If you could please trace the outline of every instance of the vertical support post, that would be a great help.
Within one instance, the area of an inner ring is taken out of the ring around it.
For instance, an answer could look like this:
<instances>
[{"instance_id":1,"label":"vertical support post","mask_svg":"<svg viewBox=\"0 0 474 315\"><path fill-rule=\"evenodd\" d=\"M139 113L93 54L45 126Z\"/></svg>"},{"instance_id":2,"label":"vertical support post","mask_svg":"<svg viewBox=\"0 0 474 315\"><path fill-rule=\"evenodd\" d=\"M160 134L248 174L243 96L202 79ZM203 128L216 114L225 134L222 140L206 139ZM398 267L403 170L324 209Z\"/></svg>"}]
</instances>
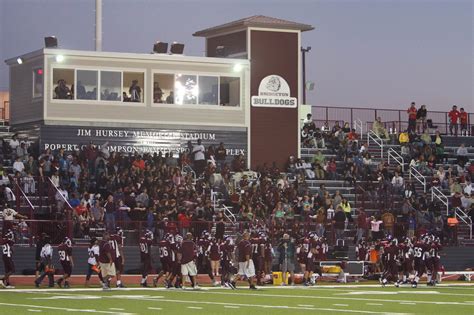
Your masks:
<instances>
[{"instance_id":1,"label":"vertical support post","mask_svg":"<svg viewBox=\"0 0 474 315\"><path fill-rule=\"evenodd\" d=\"M98 51L102 51L102 0L96 0L96 18L95 39L95 50Z\"/></svg>"}]
</instances>

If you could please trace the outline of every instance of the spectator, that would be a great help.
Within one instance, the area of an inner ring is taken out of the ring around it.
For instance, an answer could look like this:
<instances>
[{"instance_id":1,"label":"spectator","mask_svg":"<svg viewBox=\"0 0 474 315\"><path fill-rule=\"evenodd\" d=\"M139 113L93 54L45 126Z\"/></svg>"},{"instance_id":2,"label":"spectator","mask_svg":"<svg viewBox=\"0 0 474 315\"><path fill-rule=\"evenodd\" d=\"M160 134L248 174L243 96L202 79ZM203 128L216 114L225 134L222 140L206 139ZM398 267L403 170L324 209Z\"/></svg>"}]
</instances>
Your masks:
<instances>
[{"instance_id":1,"label":"spectator","mask_svg":"<svg viewBox=\"0 0 474 315\"><path fill-rule=\"evenodd\" d=\"M427 128L426 127L426 120L427 114L426 105L422 105L418 110L416 116L416 125L417 133L424 133Z\"/></svg>"},{"instance_id":2,"label":"spectator","mask_svg":"<svg viewBox=\"0 0 474 315\"><path fill-rule=\"evenodd\" d=\"M373 124L372 131L378 136L383 139L389 139L389 135L387 130L384 126L382 122L380 117L377 117Z\"/></svg>"},{"instance_id":3,"label":"spectator","mask_svg":"<svg viewBox=\"0 0 474 315\"><path fill-rule=\"evenodd\" d=\"M459 116L460 126L460 131L461 136L467 136L469 135L468 126L468 113L464 111L464 108L460 108Z\"/></svg>"},{"instance_id":4,"label":"spectator","mask_svg":"<svg viewBox=\"0 0 474 315\"><path fill-rule=\"evenodd\" d=\"M456 150L456 153L457 163L463 167L469 160L468 156L468 151L464 143L461 143L460 147Z\"/></svg>"},{"instance_id":5,"label":"spectator","mask_svg":"<svg viewBox=\"0 0 474 315\"><path fill-rule=\"evenodd\" d=\"M385 233L390 235L393 236L394 236L394 229L395 219L394 215L390 212L388 211L384 211L382 215L382 220L384 228Z\"/></svg>"},{"instance_id":6,"label":"spectator","mask_svg":"<svg viewBox=\"0 0 474 315\"><path fill-rule=\"evenodd\" d=\"M379 219L376 219L373 215L370 220L371 228L371 236L372 240L378 241L379 240L382 238L380 227L383 222Z\"/></svg>"},{"instance_id":7,"label":"spectator","mask_svg":"<svg viewBox=\"0 0 474 315\"><path fill-rule=\"evenodd\" d=\"M336 236L335 234L336 240L340 239L344 239L344 228L346 219L346 215L345 215L343 210L340 206L336 208L336 211L333 220L333 227L334 225Z\"/></svg>"},{"instance_id":8,"label":"spectator","mask_svg":"<svg viewBox=\"0 0 474 315\"><path fill-rule=\"evenodd\" d=\"M415 102L412 102L408 110L407 109L408 117L408 132L413 132L413 134L416 130L417 116L417 112L418 112L416 108Z\"/></svg>"},{"instance_id":9,"label":"spectator","mask_svg":"<svg viewBox=\"0 0 474 315\"><path fill-rule=\"evenodd\" d=\"M397 172L396 171L391 181L393 189L397 193L402 193L404 189L404 180L402 176Z\"/></svg>"},{"instance_id":10,"label":"spectator","mask_svg":"<svg viewBox=\"0 0 474 315\"><path fill-rule=\"evenodd\" d=\"M287 272L291 273L290 274L290 278L288 282L294 283L295 260L296 252L296 248L294 239L290 238L289 234L284 233L283 237L278 246L280 271L282 271L283 277L282 285L285 285L287 281Z\"/></svg>"},{"instance_id":11,"label":"spectator","mask_svg":"<svg viewBox=\"0 0 474 315\"><path fill-rule=\"evenodd\" d=\"M201 139L197 139L197 144L193 146L192 152L194 161L194 167L197 175L200 176L204 170L205 166L206 166L205 153L205 149L203 145L201 143Z\"/></svg>"},{"instance_id":12,"label":"spectator","mask_svg":"<svg viewBox=\"0 0 474 315\"><path fill-rule=\"evenodd\" d=\"M448 114L449 119L450 117L450 122L449 127L451 136L453 135L457 136L458 134L458 126L459 112L456 105L455 104L452 108L452 109ZM454 133L453 131L454 128Z\"/></svg>"},{"instance_id":13,"label":"spectator","mask_svg":"<svg viewBox=\"0 0 474 315\"><path fill-rule=\"evenodd\" d=\"M107 200L104 205L105 211L105 219L107 231L111 232L115 232L116 224L116 206L114 202L114 197L110 194L107 198Z\"/></svg>"},{"instance_id":14,"label":"spectator","mask_svg":"<svg viewBox=\"0 0 474 315\"><path fill-rule=\"evenodd\" d=\"M13 169L15 172L19 172L19 173L23 174L23 172L25 168L24 163L22 162L20 157L18 156L13 164Z\"/></svg>"},{"instance_id":15,"label":"spectator","mask_svg":"<svg viewBox=\"0 0 474 315\"><path fill-rule=\"evenodd\" d=\"M360 243L363 239L366 232L368 228L367 216L363 208L359 208L358 210L357 223L357 229L355 239L355 243L356 245Z\"/></svg>"},{"instance_id":16,"label":"spectator","mask_svg":"<svg viewBox=\"0 0 474 315\"><path fill-rule=\"evenodd\" d=\"M134 79L136 80L132 80L132 83L129 89L130 99L131 102L141 102L141 92L142 92L140 87L138 84L138 80Z\"/></svg>"}]
</instances>

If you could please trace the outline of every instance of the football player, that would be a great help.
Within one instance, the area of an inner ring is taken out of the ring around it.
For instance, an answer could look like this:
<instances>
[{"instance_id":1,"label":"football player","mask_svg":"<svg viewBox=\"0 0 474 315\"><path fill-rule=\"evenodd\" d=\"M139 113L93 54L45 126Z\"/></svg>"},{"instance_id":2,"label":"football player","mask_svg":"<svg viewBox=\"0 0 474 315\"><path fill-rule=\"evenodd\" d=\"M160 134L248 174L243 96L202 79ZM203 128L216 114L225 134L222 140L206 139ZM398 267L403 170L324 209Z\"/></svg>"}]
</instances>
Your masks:
<instances>
[{"instance_id":1,"label":"football player","mask_svg":"<svg viewBox=\"0 0 474 315\"><path fill-rule=\"evenodd\" d=\"M194 260L196 256L196 246L193 241L193 237L192 233L187 233L186 240L182 241L180 248L177 255L177 260L180 265L181 269L181 276L188 276L192 285L192 288L195 289L197 288L196 276L197 276L197 268Z\"/></svg>"},{"instance_id":2,"label":"football player","mask_svg":"<svg viewBox=\"0 0 474 315\"><path fill-rule=\"evenodd\" d=\"M70 288L69 282L67 279L71 276L72 272L73 265L74 265L72 253L72 240L67 237L65 237L62 243L58 246L58 250L59 258L64 273L62 277L57 281L57 285L61 288L64 280L64 288Z\"/></svg>"},{"instance_id":3,"label":"football player","mask_svg":"<svg viewBox=\"0 0 474 315\"><path fill-rule=\"evenodd\" d=\"M88 248L88 270L86 276L85 286L89 288L89 282L91 277L93 273L97 274L102 285L104 283L103 278L98 264L99 258L99 247L97 239L95 237L91 239L90 244Z\"/></svg>"},{"instance_id":4,"label":"football player","mask_svg":"<svg viewBox=\"0 0 474 315\"><path fill-rule=\"evenodd\" d=\"M110 290L110 283L112 279L116 276L116 273L114 261L114 252L117 250L112 247L112 243L110 240L110 236L109 232L105 231L102 240L99 245L99 255L98 259L100 264L100 268L103 279L103 290Z\"/></svg>"},{"instance_id":5,"label":"football player","mask_svg":"<svg viewBox=\"0 0 474 315\"><path fill-rule=\"evenodd\" d=\"M255 273L255 267L252 258L252 245L250 242L250 233L247 231L243 233L243 239L238 243L237 247L238 253L239 269L235 279L238 280L245 276L247 278L249 285L249 289L256 290L254 283ZM231 284L235 287L235 281Z\"/></svg>"},{"instance_id":6,"label":"football player","mask_svg":"<svg viewBox=\"0 0 474 315\"><path fill-rule=\"evenodd\" d=\"M427 255L427 267L430 272L431 277L429 277L427 285L435 286L438 280L438 273L441 267L440 260L440 253L442 249L439 238L437 237L433 237L433 240L430 245L428 254Z\"/></svg>"},{"instance_id":7,"label":"football player","mask_svg":"<svg viewBox=\"0 0 474 315\"><path fill-rule=\"evenodd\" d=\"M210 233L204 230L201 235L197 242L198 253L197 262L197 266L200 273L204 273L208 274L210 279L212 283L215 283L214 275L213 275L210 264L209 253L208 248L209 250L210 242L211 238Z\"/></svg>"},{"instance_id":8,"label":"football player","mask_svg":"<svg viewBox=\"0 0 474 315\"><path fill-rule=\"evenodd\" d=\"M214 283L213 281L214 286L218 285L218 283L215 279L219 276L220 263L221 255L221 245L214 236L213 238L212 236L208 250L211 267L211 271L214 278Z\"/></svg>"},{"instance_id":9,"label":"football player","mask_svg":"<svg viewBox=\"0 0 474 315\"><path fill-rule=\"evenodd\" d=\"M160 278L163 276L168 287L168 278L170 277L172 269L172 256L174 253L171 248L171 243L174 243L174 238L172 234L167 233L162 240L158 243L158 247L161 266L161 270L157 276L157 277L153 279L153 286L156 287Z\"/></svg>"},{"instance_id":10,"label":"football player","mask_svg":"<svg viewBox=\"0 0 474 315\"><path fill-rule=\"evenodd\" d=\"M150 230L146 230L144 234L139 241L140 255L142 266L142 272L141 287L148 287L147 283L147 279L148 273L152 270L151 255L151 250L153 239L153 234Z\"/></svg>"},{"instance_id":11,"label":"football player","mask_svg":"<svg viewBox=\"0 0 474 315\"><path fill-rule=\"evenodd\" d=\"M13 260L13 256L14 234L9 228L4 234L2 238L0 238L0 247L2 251L2 257L4 265L4 269L5 273L3 277L0 280L0 286L4 288L11 289L15 288L9 283L9 277L15 272L15 268Z\"/></svg>"},{"instance_id":12,"label":"football player","mask_svg":"<svg viewBox=\"0 0 474 315\"><path fill-rule=\"evenodd\" d=\"M172 288L173 286L173 280L176 279L174 286L175 288L179 288L182 287L181 264L178 262L177 255L181 248L181 245L183 241L183 239L181 235L177 234L174 238L173 244L172 242L171 245L172 255L171 266L171 273L168 279L167 289L168 288Z\"/></svg>"},{"instance_id":13,"label":"football player","mask_svg":"<svg viewBox=\"0 0 474 315\"><path fill-rule=\"evenodd\" d=\"M109 242L113 250L112 255L114 261L116 273L116 280L117 278L116 287L119 288L125 288L121 280L121 274L123 273L125 260L123 252L123 230L119 227L116 228L116 233L111 235L110 236Z\"/></svg>"},{"instance_id":14,"label":"football player","mask_svg":"<svg viewBox=\"0 0 474 315\"><path fill-rule=\"evenodd\" d=\"M262 234L258 234L260 235L255 235L250 241L252 248L252 258L255 268L256 277L257 281L257 285L263 285L262 281L261 281L263 276L264 270L263 271L264 259L264 246L265 246Z\"/></svg>"},{"instance_id":15,"label":"football player","mask_svg":"<svg viewBox=\"0 0 474 315\"><path fill-rule=\"evenodd\" d=\"M54 287L54 267L52 263L53 249L50 243L50 238L47 234L43 238L43 245L40 253L40 257L41 261L40 264L40 268L41 272L38 278L34 282L36 287L39 288L42 281L47 275L49 282L49 287Z\"/></svg>"},{"instance_id":16,"label":"football player","mask_svg":"<svg viewBox=\"0 0 474 315\"><path fill-rule=\"evenodd\" d=\"M406 284L409 280L413 273L413 262L414 256L413 245L410 238L406 238L404 242L399 245L400 253L401 268L399 276L399 281L394 285L398 288L400 284Z\"/></svg>"},{"instance_id":17,"label":"football player","mask_svg":"<svg viewBox=\"0 0 474 315\"><path fill-rule=\"evenodd\" d=\"M384 253L385 261L384 265L385 269L381 277L381 283L383 287L390 281L398 283L398 265L397 265L399 257L399 253L398 242L396 238L394 238L389 245L384 248Z\"/></svg>"},{"instance_id":18,"label":"football player","mask_svg":"<svg viewBox=\"0 0 474 315\"><path fill-rule=\"evenodd\" d=\"M429 243L429 237L423 234L420 239L416 241L413 247L414 255L414 262L415 276L412 282L412 288L416 288L420 279L426 271L426 258L429 248L428 241Z\"/></svg>"},{"instance_id":19,"label":"football player","mask_svg":"<svg viewBox=\"0 0 474 315\"><path fill-rule=\"evenodd\" d=\"M229 287L232 289L236 289L233 285L233 271L232 262L234 259L234 246L231 237L225 235L224 241L221 245L221 265L222 269L221 278L221 285L225 287Z\"/></svg>"}]
</instances>

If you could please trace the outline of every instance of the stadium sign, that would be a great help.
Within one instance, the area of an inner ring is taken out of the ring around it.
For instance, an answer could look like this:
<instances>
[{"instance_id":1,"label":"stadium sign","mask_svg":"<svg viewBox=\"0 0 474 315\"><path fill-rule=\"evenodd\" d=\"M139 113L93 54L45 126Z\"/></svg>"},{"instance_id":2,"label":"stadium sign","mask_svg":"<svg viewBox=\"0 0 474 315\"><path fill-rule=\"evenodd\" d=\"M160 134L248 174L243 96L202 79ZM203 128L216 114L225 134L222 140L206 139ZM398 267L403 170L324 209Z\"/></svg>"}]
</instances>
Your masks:
<instances>
[{"instance_id":1,"label":"stadium sign","mask_svg":"<svg viewBox=\"0 0 474 315\"><path fill-rule=\"evenodd\" d=\"M291 97L289 85L283 77L276 75L269 75L262 79L259 85L258 92L258 96L251 96L251 102L252 106L257 107L268 107L291 108L297 108L297 100L295 97Z\"/></svg>"},{"instance_id":2,"label":"stadium sign","mask_svg":"<svg viewBox=\"0 0 474 315\"><path fill-rule=\"evenodd\" d=\"M140 154L147 153L160 153L164 154L172 152L175 156L187 150L188 141L195 145L199 138L206 148L212 144L215 149L222 141L227 151L227 156L233 156L243 154L247 157L247 131L242 128L238 130L198 129L161 129L98 127L45 125L40 127L40 146L42 150L50 149L55 150L63 149L69 152L80 150L92 142L96 146L107 146L109 152Z\"/></svg>"}]
</instances>

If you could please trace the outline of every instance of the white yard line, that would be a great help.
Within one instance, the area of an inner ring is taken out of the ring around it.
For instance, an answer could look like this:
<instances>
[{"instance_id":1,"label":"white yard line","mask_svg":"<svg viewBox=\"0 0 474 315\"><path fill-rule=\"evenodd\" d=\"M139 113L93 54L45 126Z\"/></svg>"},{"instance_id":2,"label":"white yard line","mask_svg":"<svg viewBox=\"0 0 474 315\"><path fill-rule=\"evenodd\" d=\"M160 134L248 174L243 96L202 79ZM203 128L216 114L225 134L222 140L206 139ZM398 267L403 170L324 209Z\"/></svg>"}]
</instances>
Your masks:
<instances>
[{"instance_id":1,"label":"white yard line","mask_svg":"<svg viewBox=\"0 0 474 315\"><path fill-rule=\"evenodd\" d=\"M416 305L416 303L410 302L402 302L399 304L404 305ZM444 304L444 302L440 302L443 304ZM433 303L436 304L436 302Z\"/></svg>"},{"instance_id":2,"label":"white yard line","mask_svg":"<svg viewBox=\"0 0 474 315\"><path fill-rule=\"evenodd\" d=\"M153 310L162 310L162 308L154 307L148 307L148 309Z\"/></svg>"},{"instance_id":3,"label":"white yard line","mask_svg":"<svg viewBox=\"0 0 474 315\"><path fill-rule=\"evenodd\" d=\"M323 296L301 295L270 294L264 293L254 293L256 294L248 293L240 293L239 291L238 295L241 296L266 297L290 298L292 299L296 298L313 299L331 300L346 301L355 301L378 302L388 302L392 303L409 302L414 302L422 304L432 304L436 306L437 302L427 301L399 300L394 300L375 298L357 298L337 296L331 297ZM202 294L229 295L234 295L237 293L226 292L197 291L193 293ZM451 305L471 305L471 304L459 302L449 302L447 301L442 304Z\"/></svg>"},{"instance_id":4,"label":"white yard line","mask_svg":"<svg viewBox=\"0 0 474 315\"><path fill-rule=\"evenodd\" d=\"M224 308L235 309L239 309L240 307L239 306L225 305L224 304Z\"/></svg>"},{"instance_id":5,"label":"white yard line","mask_svg":"<svg viewBox=\"0 0 474 315\"><path fill-rule=\"evenodd\" d=\"M204 308L200 307L198 307L190 306L186 308L190 309L194 309L201 310Z\"/></svg>"},{"instance_id":6,"label":"white yard line","mask_svg":"<svg viewBox=\"0 0 474 315\"><path fill-rule=\"evenodd\" d=\"M349 305L347 304L333 304L333 306L339 306L346 307Z\"/></svg>"},{"instance_id":7,"label":"white yard line","mask_svg":"<svg viewBox=\"0 0 474 315\"><path fill-rule=\"evenodd\" d=\"M126 309L120 308L108 308L111 310L119 311L123 311Z\"/></svg>"},{"instance_id":8,"label":"white yard line","mask_svg":"<svg viewBox=\"0 0 474 315\"><path fill-rule=\"evenodd\" d=\"M303 307L314 307L314 305L299 304L298 305L298 306Z\"/></svg>"},{"instance_id":9,"label":"white yard line","mask_svg":"<svg viewBox=\"0 0 474 315\"><path fill-rule=\"evenodd\" d=\"M16 307L26 307L35 309L36 308L45 309L58 310L67 311L95 313L108 314L117 314L117 312L107 311L103 311L88 309L80 309L70 308L54 307L46 306L32 305L22 304L6 303L0 302L0 305ZM122 315L133 315L133 313L122 313Z\"/></svg>"},{"instance_id":10,"label":"white yard line","mask_svg":"<svg viewBox=\"0 0 474 315\"><path fill-rule=\"evenodd\" d=\"M378 303L366 303L366 305L375 306L381 306L384 304Z\"/></svg>"},{"instance_id":11,"label":"white yard line","mask_svg":"<svg viewBox=\"0 0 474 315\"><path fill-rule=\"evenodd\" d=\"M32 312L42 312L42 310L32 309L27 309L27 311Z\"/></svg>"}]
</instances>

